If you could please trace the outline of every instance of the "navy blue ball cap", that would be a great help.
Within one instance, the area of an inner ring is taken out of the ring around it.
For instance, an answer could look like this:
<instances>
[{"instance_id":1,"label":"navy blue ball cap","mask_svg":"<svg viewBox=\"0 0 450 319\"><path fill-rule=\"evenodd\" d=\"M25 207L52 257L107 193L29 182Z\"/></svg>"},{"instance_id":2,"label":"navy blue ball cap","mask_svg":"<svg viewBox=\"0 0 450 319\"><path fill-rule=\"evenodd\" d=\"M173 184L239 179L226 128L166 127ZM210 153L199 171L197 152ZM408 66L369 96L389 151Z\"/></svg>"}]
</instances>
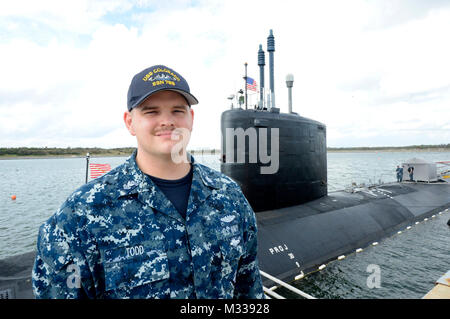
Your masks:
<instances>
[{"instance_id":1,"label":"navy blue ball cap","mask_svg":"<svg viewBox=\"0 0 450 319\"><path fill-rule=\"evenodd\" d=\"M129 87L127 99L127 106L129 111L136 107L152 94L164 90L169 90L177 92L184 96L189 104L188 106L198 104L198 100L191 94L189 86L186 80L178 73L172 69L162 65L155 65L140 72L134 76Z\"/></svg>"}]
</instances>

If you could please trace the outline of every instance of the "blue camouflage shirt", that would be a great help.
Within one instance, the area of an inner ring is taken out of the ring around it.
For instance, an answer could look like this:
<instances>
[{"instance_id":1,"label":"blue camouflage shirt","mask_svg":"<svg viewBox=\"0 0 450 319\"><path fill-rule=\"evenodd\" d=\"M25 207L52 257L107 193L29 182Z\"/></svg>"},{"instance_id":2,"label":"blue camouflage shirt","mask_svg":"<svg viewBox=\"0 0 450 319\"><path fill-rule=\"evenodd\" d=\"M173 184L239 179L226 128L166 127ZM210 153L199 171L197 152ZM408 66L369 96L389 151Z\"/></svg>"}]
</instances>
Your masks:
<instances>
[{"instance_id":1,"label":"blue camouflage shirt","mask_svg":"<svg viewBox=\"0 0 450 319\"><path fill-rule=\"evenodd\" d=\"M37 244L37 254L32 274L32 284L36 298L264 298L257 257L257 230L255 214L237 184L225 175L193 161L193 177L186 215L186 220L182 218L174 206L145 174L136 166L136 151L127 161L107 174L88 183L77 189L47 221L40 227Z\"/></svg>"}]
</instances>

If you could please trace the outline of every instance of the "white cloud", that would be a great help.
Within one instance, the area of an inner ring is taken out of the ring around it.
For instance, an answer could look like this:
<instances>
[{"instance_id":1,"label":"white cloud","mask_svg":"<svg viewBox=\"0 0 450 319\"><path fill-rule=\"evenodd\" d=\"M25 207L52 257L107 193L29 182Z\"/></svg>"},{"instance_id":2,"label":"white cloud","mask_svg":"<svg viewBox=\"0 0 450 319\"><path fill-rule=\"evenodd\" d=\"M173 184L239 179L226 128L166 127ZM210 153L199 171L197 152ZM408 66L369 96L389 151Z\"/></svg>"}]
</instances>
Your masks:
<instances>
[{"instance_id":1,"label":"white cloud","mask_svg":"<svg viewBox=\"0 0 450 319\"><path fill-rule=\"evenodd\" d=\"M243 63L248 62L248 74L259 82L257 52L259 44L266 50L268 31L273 28L276 42L275 63L275 84L277 105L287 112L287 92L284 80L287 73L294 73L294 111L328 125L328 146L374 146L387 141L393 145L416 144L419 140L426 144L449 143L450 65L450 46L445 39L450 26L450 10L439 3L434 7L415 2L411 5L401 2L378 1L374 4L363 1L306 1L256 1L211 1L164 3L153 1L72 1L6 2L0 4L0 15L6 20L7 37L0 41L2 56L0 63L0 146L98 146L109 147L134 145L123 124L122 115L126 107L126 95L132 75L151 65L165 64L180 72L188 81L200 104L194 107L195 121L190 147L220 147L220 114L230 106L227 97L242 87ZM268 55L266 51L266 88L268 85ZM45 26L45 42L37 30ZM36 23L35 27L27 28L27 23Z\"/></svg>"}]
</instances>

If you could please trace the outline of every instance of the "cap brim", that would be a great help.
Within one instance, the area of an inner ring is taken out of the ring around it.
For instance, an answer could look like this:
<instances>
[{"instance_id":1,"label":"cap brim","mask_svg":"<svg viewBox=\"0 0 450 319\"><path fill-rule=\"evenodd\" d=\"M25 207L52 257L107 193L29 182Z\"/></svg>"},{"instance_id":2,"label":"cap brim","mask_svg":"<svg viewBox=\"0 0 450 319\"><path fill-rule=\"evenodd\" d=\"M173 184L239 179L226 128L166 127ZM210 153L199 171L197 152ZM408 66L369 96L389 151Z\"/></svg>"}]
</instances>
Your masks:
<instances>
[{"instance_id":1,"label":"cap brim","mask_svg":"<svg viewBox=\"0 0 450 319\"><path fill-rule=\"evenodd\" d=\"M131 107L130 111L138 106L149 97L154 94L161 91L173 91L183 95L189 104L190 105L195 105L199 103L197 99L191 94L185 91L177 89L163 88L160 89L152 92L151 92L146 95L145 95L139 100Z\"/></svg>"},{"instance_id":2,"label":"cap brim","mask_svg":"<svg viewBox=\"0 0 450 319\"><path fill-rule=\"evenodd\" d=\"M174 91L184 96L187 100L190 105L194 105L198 104L198 100L191 94L187 92L181 90L175 89L167 89L165 90Z\"/></svg>"}]
</instances>

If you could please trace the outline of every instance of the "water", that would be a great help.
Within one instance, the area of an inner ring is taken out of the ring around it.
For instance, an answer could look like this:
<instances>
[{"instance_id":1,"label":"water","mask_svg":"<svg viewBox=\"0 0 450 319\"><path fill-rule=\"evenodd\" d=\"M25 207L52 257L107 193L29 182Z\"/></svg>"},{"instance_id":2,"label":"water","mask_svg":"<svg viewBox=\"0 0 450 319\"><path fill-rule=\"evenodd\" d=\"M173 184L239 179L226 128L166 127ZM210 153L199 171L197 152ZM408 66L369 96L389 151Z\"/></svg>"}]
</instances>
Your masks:
<instances>
[{"instance_id":1,"label":"water","mask_svg":"<svg viewBox=\"0 0 450 319\"><path fill-rule=\"evenodd\" d=\"M316 272L294 283L296 287L318 298L374 298L378 299L385 298L393 299L406 298L421 298L434 287L435 281L450 269L450 227L446 224L450 216L450 212L442 214L413 226L408 230L380 241L378 245L368 247L360 253L354 253L348 256L344 260L331 262L324 270ZM283 291L282 295L287 295L292 298L296 297Z\"/></svg>"},{"instance_id":2,"label":"water","mask_svg":"<svg viewBox=\"0 0 450 319\"><path fill-rule=\"evenodd\" d=\"M366 249L361 253L350 255L344 260L331 263L322 271L310 275L296 283L300 289L320 298L420 298L433 287L434 281L450 268L450 228L445 224L450 217L450 213L446 213L415 226L402 234L380 241L380 245ZM73 191L84 183L86 159L82 158L66 158L62 159L22 159L0 160L0 258L27 252L35 249L38 228L62 203ZM357 183L392 182L396 180L395 167L413 157L421 158L432 162L450 160L450 152L341 152L327 154L329 191L343 189L353 182ZM378 267L381 279L380 288L369 288L366 281L373 272L366 271L369 264ZM196 161L220 171L220 164L217 156L197 156ZM125 161L126 157L91 158L91 163L108 163L114 168ZM15 201L11 200L12 195L18 196Z\"/></svg>"}]
</instances>

